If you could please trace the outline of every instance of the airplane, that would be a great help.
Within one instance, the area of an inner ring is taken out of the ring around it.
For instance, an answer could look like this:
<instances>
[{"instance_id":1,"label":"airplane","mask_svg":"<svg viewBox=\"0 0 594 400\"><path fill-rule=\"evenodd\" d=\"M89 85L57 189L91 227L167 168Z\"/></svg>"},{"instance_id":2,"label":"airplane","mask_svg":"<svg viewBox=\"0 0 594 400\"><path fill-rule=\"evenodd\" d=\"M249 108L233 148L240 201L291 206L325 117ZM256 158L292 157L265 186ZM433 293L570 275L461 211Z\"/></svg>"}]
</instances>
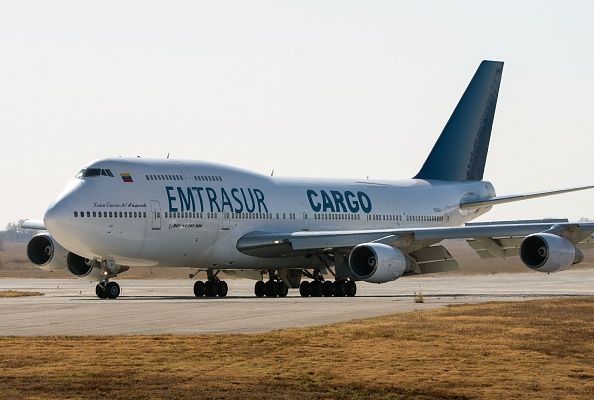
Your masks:
<instances>
[{"instance_id":1,"label":"airplane","mask_svg":"<svg viewBox=\"0 0 594 400\"><path fill-rule=\"evenodd\" d=\"M484 60L479 66L422 167L413 178L398 180L291 178L264 175L235 167L203 161L120 157L92 161L78 173L46 211L42 220L26 220L22 227L43 230L27 243L27 256L33 264L49 271L66 268L75 277L96 282L96 296L115 300L120 294L120 286L112 279L132 267L158 267L187 268L206 273L206 281L196 280L193 288L195 297L226 297L229 287L219 274L255 279L254 294L258 297L286 297L290 288L299 290L300 296L356 296L357 282L386 283L407 275L444 272L458 269L457 262L440 242L447 239L466 239L481 258L504 258L518 255L527 267L538 272L556 272L583 261L582 249L594 247L594 223L573 223L566 220L545 220L469 223L496 205L593 188L593 185L497 197L493 185L483 177L504 62Z\"/></svg>"}]
</instances>

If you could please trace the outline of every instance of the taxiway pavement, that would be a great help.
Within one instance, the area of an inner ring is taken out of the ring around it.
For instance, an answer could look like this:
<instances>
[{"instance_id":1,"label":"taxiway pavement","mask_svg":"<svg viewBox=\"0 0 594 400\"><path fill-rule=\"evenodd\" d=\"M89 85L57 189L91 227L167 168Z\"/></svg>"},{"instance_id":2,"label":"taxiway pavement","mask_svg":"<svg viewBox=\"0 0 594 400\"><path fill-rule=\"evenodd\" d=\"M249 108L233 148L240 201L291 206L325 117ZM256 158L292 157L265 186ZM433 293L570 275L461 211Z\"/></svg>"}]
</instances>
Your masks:
<instances>
[{"instance_id":1,"label":"taxiway pavement","mask_svg":"<svg viewBox=\"0 0 594 400\"><path fill-rule=\"evenodd\" d=\"M228 279L229 292L227 298L199 298L193 297L193 280L117 280L122 289L120 297L114 300L101 300L95 297L95 284L75 279L0 279L0 291L32 291L44 293L44 296L32 297L0 298L0 336L90 335L255 333L287 328L313 326L416 310L425 310L456 304L498 301L514 301L573 296L594 296L594 270L569 270L550 275L533 272L509 274L479 275L442 275L407 277L381 285L358 282L357 296L352 298L301 298L297 290L290 290L287 298L256 298L253 293L254 280ZM415 303L414 299L419 292L423 293L424 303Z\"/></svg>"}]
</instances>

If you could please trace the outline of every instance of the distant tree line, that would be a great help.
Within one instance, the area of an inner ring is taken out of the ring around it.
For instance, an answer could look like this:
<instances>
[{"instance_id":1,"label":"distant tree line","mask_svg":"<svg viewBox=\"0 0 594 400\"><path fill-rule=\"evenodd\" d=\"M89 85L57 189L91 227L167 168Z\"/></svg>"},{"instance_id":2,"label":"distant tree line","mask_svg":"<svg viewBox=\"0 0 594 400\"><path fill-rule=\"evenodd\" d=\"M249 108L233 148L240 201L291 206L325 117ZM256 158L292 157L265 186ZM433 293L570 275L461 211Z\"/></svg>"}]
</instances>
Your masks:
<instances>
[{"instance_id":1,"label":"distant tree line","mask_svg":"<svg viewBox=\"0 0 594 400\"><path fill-rule=\"evenodd\" d=\"M24 242L29 240L33 236L38 232L35 230L22 228L22 225L25 220L20 220L16 223L8 223L5 230L0 232L0 241L5 242Z\"/></svg>"}]
</instances>

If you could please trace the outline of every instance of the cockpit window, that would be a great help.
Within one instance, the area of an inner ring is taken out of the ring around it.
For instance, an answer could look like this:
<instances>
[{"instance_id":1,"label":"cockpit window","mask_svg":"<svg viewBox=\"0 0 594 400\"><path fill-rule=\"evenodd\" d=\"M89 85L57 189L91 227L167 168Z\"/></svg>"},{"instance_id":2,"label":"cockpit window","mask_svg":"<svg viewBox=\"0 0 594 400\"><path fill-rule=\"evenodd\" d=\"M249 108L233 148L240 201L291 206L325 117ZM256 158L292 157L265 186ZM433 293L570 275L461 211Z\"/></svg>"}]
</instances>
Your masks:
<instances>
[{"instance_id":1,"label":"cockpit window","mask_svg":"<svg viewBox=\"0 0 594 400\"><path fill-rule=\"evenodd\" d=\"M113 175L110 169L88 168L84 169L83 169L75 176L78 178L85 178L101 176L106 176L113 177Z\"/></svg>"}]
</instances>

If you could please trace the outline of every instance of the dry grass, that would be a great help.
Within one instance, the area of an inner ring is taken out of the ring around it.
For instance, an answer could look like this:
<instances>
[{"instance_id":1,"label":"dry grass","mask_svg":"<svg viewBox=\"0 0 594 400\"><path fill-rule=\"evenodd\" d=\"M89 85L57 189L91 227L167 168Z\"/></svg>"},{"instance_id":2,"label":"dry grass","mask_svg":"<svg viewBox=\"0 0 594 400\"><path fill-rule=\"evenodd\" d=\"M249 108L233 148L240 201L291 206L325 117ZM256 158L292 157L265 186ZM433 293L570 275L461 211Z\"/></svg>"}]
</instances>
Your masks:
<instances>
[{"instance_id":1,"label":"dry grass","mask_svg":"<svg viewBox=\"0 0 594 400\"><path fill-rule=\"evenodd\" d=\"M80 337L48 337L38 338L0 337L0 399L74 399L85 398L168 399L240 399L244 398L277 399L309 398L330 399L373 398L434 399L592 399L594 395L594 302L590 299L561 299L459 306L438 310L406 313L315 328L292 329L252 335ZM110 323L106 315L95 323Z\"/></svg>"},{"instance_id":2,"label":"dry grass","mask_svg":"<svg viewBox=\"0 0 594 400\"><path fill-rule=\"evenodd\" d=\"M0 298L17 297L42 296L45 294L38 292L26 292L7 290L9 291L0 291Z\"/></svg>"}]
</instances>

